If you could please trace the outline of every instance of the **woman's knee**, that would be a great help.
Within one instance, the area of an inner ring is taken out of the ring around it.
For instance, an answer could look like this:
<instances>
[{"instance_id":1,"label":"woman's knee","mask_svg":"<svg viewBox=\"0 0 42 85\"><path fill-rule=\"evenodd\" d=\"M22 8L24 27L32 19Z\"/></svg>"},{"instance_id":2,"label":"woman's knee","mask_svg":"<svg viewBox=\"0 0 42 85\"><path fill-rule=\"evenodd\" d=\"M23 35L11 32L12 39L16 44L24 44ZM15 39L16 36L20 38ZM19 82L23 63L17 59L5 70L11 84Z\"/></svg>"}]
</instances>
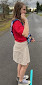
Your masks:
<instances>
[{"instance_id":1,"label":"woman's knee","mask_svg":"<svg viewBox=\"0 0 42 85\"><path fill-rule=\"evenodd\" d=\"M25 65L23 65L21 66L25 69L27 69L27 68L29 64Z\"/></svg>"},{"instance_id":2,"label":"woman's knee","mask_svg":"<svg viewBox=\"0 0 42 85\"><path fill-rule=\"evenodd\" d=\"M27 64L26 67L27 68L29 64Z\"/></svg>"}]
</instances>

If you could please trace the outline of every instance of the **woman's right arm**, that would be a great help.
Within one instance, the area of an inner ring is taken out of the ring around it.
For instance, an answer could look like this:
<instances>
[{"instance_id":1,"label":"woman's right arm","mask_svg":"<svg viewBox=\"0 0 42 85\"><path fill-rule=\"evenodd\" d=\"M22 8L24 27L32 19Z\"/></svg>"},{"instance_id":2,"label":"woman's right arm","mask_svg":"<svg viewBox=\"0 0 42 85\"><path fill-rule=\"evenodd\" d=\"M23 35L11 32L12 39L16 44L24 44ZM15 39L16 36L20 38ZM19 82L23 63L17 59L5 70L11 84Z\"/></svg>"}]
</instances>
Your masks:
<instances>
[{"instance_id":1,"label":"woman's right arm","mask_svg":"<svg viewBox=\"0 0 42 85\"><path fill-rule=\"evenodd\" d=\"M24 20L25 24L24 25L24 29L22 34L24 37L28 37L29 31L29 27L27 17L26 19L25 14L21 14L21 18Z\"/></svg>"},{"instance_id":2,"label":"woman's right arm","mask_svg":"<svg viewBox=\"0 0 42 85\"><path fill-rule=\"evenodd\" d=\"M22 34L24 37L28 37L29 31L29 27L27 19L25 20L24 29Z\"/></svg>"}]
</instances>

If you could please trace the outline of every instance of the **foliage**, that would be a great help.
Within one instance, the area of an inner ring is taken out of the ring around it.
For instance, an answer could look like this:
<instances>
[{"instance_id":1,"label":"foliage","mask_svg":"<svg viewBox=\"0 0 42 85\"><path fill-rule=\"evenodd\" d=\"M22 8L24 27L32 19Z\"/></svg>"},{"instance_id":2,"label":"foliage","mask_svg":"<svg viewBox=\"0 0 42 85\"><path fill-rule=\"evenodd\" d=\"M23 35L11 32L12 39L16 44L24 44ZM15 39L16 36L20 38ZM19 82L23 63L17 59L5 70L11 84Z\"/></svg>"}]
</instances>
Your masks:
<instances>
[{"instance_id":1,"label":"foliage","mask_svg":"<svg viewBox=\"0 0 42 85\"><path fill-rule=\"evenodd\" d=\"M42 3L41 6L37 0L36 7L36 12L39 13L37 12L42 11Z\"/></svg>"},{"instance_id":2,"label":"foliage","mask_svg":"<svg viewBox=\"0 0 42 85\"><path fill-rule=\"evenodd\" d=\"M3 14L2 12L3 16L4 19L5 17L5 15L9 14L9 5L7 3L8 0L4 0L6 1L2 0L1 2L1 6L3 10Z\"/></svg>"},{"instance_id":3,"label":"foliage","mask_svg":"<svg viewBox=\"0 0 42 85\"><path fill-rule=\"evenodd\" d=\"M28 6L26 6L26 11L27 13L31 12L31 9L28 9Z\"/></svg>"},{"instance_id":4,"label":"foliage","mask_svg":"<svg viewBox=\"0 0 42 85\"><path fill-rule=\"evenodd\" d=\"M42 11L42 3L40 6L40 10Z\"/></svg>"},{"instance_id":5,"label":"foliage","mask_svg":"<svg viewBox=\"0 0 42 85\"><path fill-rule=\"evenodd\" d=\"M37 14L38 13L40 6L38 0L36 4L37 8L36 6L37 10Z\"/></svg>"}]
</instances>

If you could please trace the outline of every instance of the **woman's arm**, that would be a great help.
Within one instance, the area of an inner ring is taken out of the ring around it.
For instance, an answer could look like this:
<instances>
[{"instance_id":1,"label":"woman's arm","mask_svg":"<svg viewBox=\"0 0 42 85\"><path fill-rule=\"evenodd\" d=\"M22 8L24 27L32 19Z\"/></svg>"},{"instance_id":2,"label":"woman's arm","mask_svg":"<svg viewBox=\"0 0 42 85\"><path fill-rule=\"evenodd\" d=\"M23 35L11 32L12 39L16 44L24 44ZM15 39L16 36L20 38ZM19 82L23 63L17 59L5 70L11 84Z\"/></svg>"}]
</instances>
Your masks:
<instances>
[{"instance_id":1,"label":"woman's arm","mask_svg":"<svg viewBox=\"0 0 42 85\"><path fill-rule=\"evenodd\" d=\"M24 25L24 29L22 34L24 37L28 37L29 31L29 27L27 17L26 19L25 14L21 14L21 19L23 19L25 23Z\"/></svg>"},{"instance_id":2,"label":"woman's arm","mask_svg":"<svg viewBox=\"0 0 42 85\"><path fill-rule=\"evenodd\" d=\"M25 20L24 29L22 34L24 37L28 37L29 31L29 27L27 19Z\"/></svg>"}]
</instances>

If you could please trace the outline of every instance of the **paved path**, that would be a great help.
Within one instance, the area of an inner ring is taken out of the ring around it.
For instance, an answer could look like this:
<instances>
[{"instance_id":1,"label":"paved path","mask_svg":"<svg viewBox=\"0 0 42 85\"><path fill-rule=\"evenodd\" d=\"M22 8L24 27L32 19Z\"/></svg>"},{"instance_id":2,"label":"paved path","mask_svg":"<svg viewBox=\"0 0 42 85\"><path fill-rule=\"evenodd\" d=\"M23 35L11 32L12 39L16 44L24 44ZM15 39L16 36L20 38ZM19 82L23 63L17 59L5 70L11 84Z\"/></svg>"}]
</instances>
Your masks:
<instances>
[{"instance_id":1,"label":"paved path","mask_svg":"<svg viewBox=\"0 0 42 85\"><path fill-rule=\"evenodd\" d=\"M31 59L31 61L27 70L26 74L29 74L31 68L32 69L34 70L33 81L33 85L42 85L42 17L35 14L30 14L30 16L28 18L29 24L30 32L35 39L36 41L34 43L30 43L29 46L30 53ZM12 54L13 50L14 40L13 35L12 37L9 30L8 32L4 33L0 38L0 85L17 85L16 80L15 81L17 71L16 68L17 68L17 64L13 61L12 57L13 53Z\"/></svg>"}]
</instances>

